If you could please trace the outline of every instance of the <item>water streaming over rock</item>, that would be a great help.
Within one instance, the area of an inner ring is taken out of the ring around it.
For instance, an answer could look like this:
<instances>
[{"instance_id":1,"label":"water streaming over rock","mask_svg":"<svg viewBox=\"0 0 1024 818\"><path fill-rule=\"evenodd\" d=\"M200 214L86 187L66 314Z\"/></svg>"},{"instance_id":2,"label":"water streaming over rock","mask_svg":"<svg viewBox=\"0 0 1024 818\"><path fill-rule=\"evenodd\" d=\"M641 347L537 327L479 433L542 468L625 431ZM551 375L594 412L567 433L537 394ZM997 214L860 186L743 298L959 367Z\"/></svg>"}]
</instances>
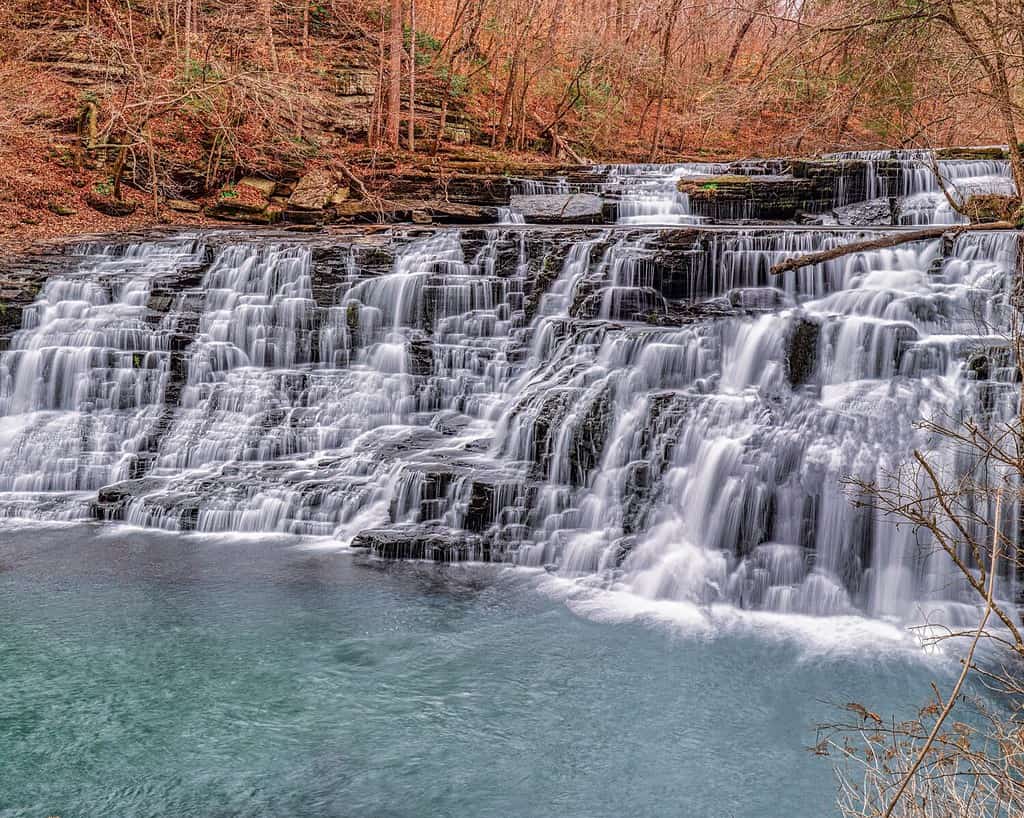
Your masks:
<instances>
[{"instance_id":1,"label":"water streaming over rock","mask_svg":"<svg viewBox=\"0 0 1024 818\"><path fill-rule=\"evenodd\" d=\"M768 268L780 259L865 237L864 230L781 227L720 228L692 225L664 181L710 168L642 166L614 171L634 191L620 200L620 227L409 230L332 240L211 234L130 245L81 247L78 268L50 279L0 359L0 514L116 520L172 531L267 531L323 536L392 557L506 560L646 597L820 615L863 610L906 620L925 603L953 622L965 618L968 593L928 546L849 502L844 477L878 478L929 441L913 422L942 413L1005 417L1016 411L1017 388L1004 361L1009 286L1019 264L1016 233L978 233L850 256L773 278ZM631 227L653 213L678 220L677 228ZM1016 595L1016 576L1009 574L1001 593Z\"/></svg>"},{"instance_id":2,"label":"water streaming over rock","mask_svg":"<svg viewBox=\"0 0 1024 818\"><path fill-rule=\"evenodd\" d=\"M943 185L956 202L965 202L971 195L992 193L1010 195L1014 188L1009 162L1002 159L937 159L931 150L909 150L895 151L875 150L846 152L829 155L832 159L863 162L865 196L869 200L896 197L899 201L899 223L909 225L965 223L967 219L953 209L942 190ZM941 175L941 183L935 172Z\"/></svg>"}]
</instances>

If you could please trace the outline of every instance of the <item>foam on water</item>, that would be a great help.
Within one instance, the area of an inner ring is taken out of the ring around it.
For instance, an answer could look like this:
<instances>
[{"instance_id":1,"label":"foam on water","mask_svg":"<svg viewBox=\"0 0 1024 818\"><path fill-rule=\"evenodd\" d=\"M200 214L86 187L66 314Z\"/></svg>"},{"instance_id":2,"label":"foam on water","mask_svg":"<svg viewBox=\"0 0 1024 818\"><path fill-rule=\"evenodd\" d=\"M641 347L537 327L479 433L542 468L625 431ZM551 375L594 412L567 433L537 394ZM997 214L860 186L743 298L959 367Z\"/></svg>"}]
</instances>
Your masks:
<instances>
[{"instance_id":1,"label":"foam on water","mask_svg":"<svg viewBox=\"0 0 1024 818\"><path fill-rule=\"evenodd\" d=\"M790 643L797 646L800 661L813 661L871 657L876 660L895 656L916 661L928 661L933 655L937 660L931 663L937 671L946 667L948 662L943 651L922 650L921 640L900 624L861 616L831 616L824 620L816 616L745 610L729 605L701 606L687 602L648 598L622 590L596 588L587 583L551 575L543 575L536 580L536 587L544 594L563 601L577 615L606 624L637 623L666 630L679 637L687 639L715 639L750 636L765 640Z\"/></svg>"}]
</instances>

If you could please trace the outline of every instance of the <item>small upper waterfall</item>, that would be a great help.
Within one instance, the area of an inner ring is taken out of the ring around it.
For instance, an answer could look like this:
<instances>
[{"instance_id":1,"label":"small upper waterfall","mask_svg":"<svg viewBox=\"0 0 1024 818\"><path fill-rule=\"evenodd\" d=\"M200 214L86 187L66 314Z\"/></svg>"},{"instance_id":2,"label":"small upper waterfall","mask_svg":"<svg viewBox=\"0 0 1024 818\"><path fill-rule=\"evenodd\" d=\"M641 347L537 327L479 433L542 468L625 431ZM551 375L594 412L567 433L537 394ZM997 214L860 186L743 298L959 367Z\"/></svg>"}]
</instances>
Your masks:
<instances>
[{"instance_id":1,"label":"small upper waterfall","mask_svg":"<svg viewBox=\"0 0 1024 818\"><path fill-rule=\"evenodd\" d=\"M601 187L602 192L616 194L618 198L617 214L619 223L632 225L655 224L690 224L700 222L699 217L692 215L688 196L678 191L678 181L684 177L724 173L728 166L720 163L682 163L671 165L612 165L599 167L595 172L607 174L607 180Z\"/></svg>"},{"instance_id":2,"label":"small upper waterfall","mask_svg":"<svg viewBox=\"0 0 1024 818\"><path fill-rule=\"evenodd\" d=\"M942 188L957 202L965 202L972 194L1012 194L1015 190L1008 160L998 159L941 159L930 150L914 150L892 151L877 150L873 151L853 151L831 154L830 158L841 160L856 160L864 163L864 184L867 200L895 197L900 200L899 223L910 225L963 223L967 220L952 208Z\"/></svg>"},{"instance_id":3,"label":"small upper waterfall","mask_svg":"<svg viewBox=\"0 0 1024 818\"><path fill-rule=\"evenodd\" d=\"M854 611L912 620L924 607L956 622L968 595L948 565L910 531L894 529L864 505L851 504L845 478L884 479L910 452L933 444L914 422L924 416L1012 417L1018 389L1005 363L1008 293L1020 263L1015 232L982 232L846 256L774 278L769 267L782 259L863 238L874 228L714 227L697 224L674 185L683 175L721 172L721 166L611 167L601 184L617 193L619 226L603 228L448 228L335 239L208 234L133 244L78 247L78 266L49 279L0 358L0 514L45 518L98 518L184 531L270 531L329 537L389 556L501 559L650 598L819 615ZM1002 166L942 162L950 180L1007 179ZM901 196L933 194L926 176L907 170ZM1016 576L1008 574L1001 592L1014 597Z\"/></svg>"}]
</instances>

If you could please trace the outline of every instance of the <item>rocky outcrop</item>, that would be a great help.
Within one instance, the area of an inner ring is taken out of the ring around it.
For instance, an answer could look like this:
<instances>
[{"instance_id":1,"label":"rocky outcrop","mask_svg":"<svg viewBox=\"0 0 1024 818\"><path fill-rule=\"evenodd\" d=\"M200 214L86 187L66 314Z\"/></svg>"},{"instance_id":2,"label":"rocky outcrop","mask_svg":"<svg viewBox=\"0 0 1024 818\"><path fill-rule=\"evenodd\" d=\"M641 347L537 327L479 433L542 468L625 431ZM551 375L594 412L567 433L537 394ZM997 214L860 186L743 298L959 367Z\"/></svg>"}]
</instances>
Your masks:
<instances>
[{"instance_id":1,"label":"rocky outcrop","mask_svg":"<svg viewBox=\"0 0 1024 818\"><path fill-rule=\"evenodd\" d=\"M352 540L351 547L370 551L373 555L386 559L420 559L438 562L475 561L491 561L491 549L484 539L464 531L457 531L441 526L396 526L388 529L373 529L361 532Z\"/></svg>"},{"instance_id":2,"label":"rocky outcrop","mask_svg":"<svg viewBox=\"0 0 1024 818\"><path fill-rule=\"evenodd\" d=\"M323 170L316 170L306 174L300 179L287 201L285 216L288 220L303 223L321 221L329 204L340 203L348 198L348 188L345 188L345 193L334 200L339 191L339 184L332 174Z\"/></svg>"},{"instance_id":3,"label":"rocky outcrop","mask_svg":"<svg viewBox=\"0 0 1024 818\"><path fill-rule=\"evenodd\" d=\"M271 202L271 197L278 186L276 181L249 177L245 177L235 184L227 185L220 190L216 201L207 211L209 215L221 219L256 224L272 224L280 220L283 208L279 205Z\"/></svg>"},{"instance_id":4,"label":"rocky outcrop","mask_svg":"<svg viewBox=\"0 0 1024 818\"><path fill-rule=\"evenodd\" d=\"M101 488L92 507L93 516L98 519L110 521L123 521L128 506L133 499L165 488L168 480L164 478L143 477L124 481Z\"/></svg>"},{"instance_id":5,"label":"rocky outcrop","mask_svg":"<svg viewBox=\"0 0 1024 818\"><path fill-rule=\"evenodd\" d=\"M936 157L941 160L1005 160L1009 158L1007 150L1001 146L977 146L973 147L954 147L940 148L935 151Z\"/></svg>"},{"instance_id":6,"label":"rocky outcrop","mask_svg":"<svg viewBox=\"0 0 1024 818\"><path fill-rule=\"evenodd\" d=\"M64 253L62 247L56 246L37 253L8 259L0 257L0 351L7 350L12 335L21 328L24 309L35 301L48 277L58 275L73 266L75 259Z\"/></svg>"},{"instance_id":7,"label":"rocky outcrop","mask_svg":"<svg viewBox=\"0 0 1024 818\"><path fill-rule=\"evenodd\" d=\"M603 199L598 195L582 193L564 194L518 195L510 196L510 207L521 214L528 223L549 224L597 224L605 220Z\"/></svg>"},{"instance_id":8,"label":"rocky outcrop","mask_svg":"<svg viewBox=\"0 0 1024 818\"><path fill-rule=\"evenodd\" d=\"M736 221L755 220L759 221L794 220L800 211L814 209L818 198L818 190L813 180L786 175L756 176L721 175L711 176L686 177L679 182L679 190L689 196L692 212L716 221Z\"/></svg>"}]
</instances>

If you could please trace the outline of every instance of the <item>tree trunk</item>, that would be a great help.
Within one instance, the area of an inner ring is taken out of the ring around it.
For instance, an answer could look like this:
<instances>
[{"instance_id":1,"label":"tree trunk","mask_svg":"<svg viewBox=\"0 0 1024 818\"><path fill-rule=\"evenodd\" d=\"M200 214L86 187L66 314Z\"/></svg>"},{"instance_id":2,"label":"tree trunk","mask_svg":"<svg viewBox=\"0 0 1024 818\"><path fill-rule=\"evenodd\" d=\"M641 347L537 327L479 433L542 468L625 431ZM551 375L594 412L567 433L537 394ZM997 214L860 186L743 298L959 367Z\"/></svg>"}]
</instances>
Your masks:
<instances>
[{"instance_id":1,"label":"tree trunk","mask_svg":"<svg viewBox=\"0 0 1024 818\"><path fill-rule=\"evenodd\" d=\"M310 0L303 0L302 31L302 46L304 58L307 62L310 58L310 9L309 4Z\"/></svg>"},{"instance_id":2,"label":"tree trunk","mask_svg":"<svg viewBox=\"0 0 1024 818\"><path fill-rule=\"evenodd\" d=\"M416 77L416 5L415 0L410 0L410 27L411 31L409 55L409 90L408 148L411 152L415 152L415 121Z\"/></svg>"},{"instance_id":3,"label":"tree trunk","mask_svg":"<svg viewBox=\"0 0 1024 818\"><path fill-rule=\"evenodd\" d=\"M722 70L721 78L725 81L731 74L743 41L756 19L756 14L752 13L744 20L736 34L733 43Z\"/></svg>"},{"instance_id":4,"label":"tree trunk","mask_svg":"<svg viewBox=\"0 0 1024 818\"><path fill-rule=\"evenodd\" d=\"M439 118L439 124L432 151L433 155L437 155L440 150L444 135L450 98L452 90L450 76L446 85L441 107Z\"/></svg>"},{"instance_id":5,"label":"tree trunk","mask_svg":"<svg viewBox=\"0 0 1024 818\"><path fill-rule=\"evenodd\" d=\"M1024 196L1024 159L1022 155L1016 132L1013 101L1011 97L1009 83L1002 54L998 53L996 57L996 71L992 79L992 83L1001 117L1005 136L1007 140L1011 170L1019 198Z\"/></svg>"},{"instance_id":6,"label":"tree trunk","mask_svg":"<svg viewBox=\"0 0 1024 818\"><path fill-rule=\"evenodd\" d=\"M920 230L889 233L879 238L854 242L829 249L792 258L774 265L770 269L771 275L778 275L812 265L836 259L854 253L887 248L912 242L940 238L946 235L957 236L961 233L977 231L1015 229L1015 225L1010 222L996 222L955 226L943 225Z\"/></svg>"},{"instance_id":7,"label":"tree trunk","mask_svg":"<svg viewBox=\"0 0 1024 818\"><path fill-rule=\"evenodd\" d=\"M508 79L503 97L496 134L492 143L492 147L503 148L507 142L509 127L508 120L511 114L511 107L518 70L518 52L513 57L509 70Z\"/></svg>"},{"instance_id":8,"label":"tree trunk","mask_svg":"<svg viewBox=\"0 0 1024 818\"><path fill-rule=\"evenodd\" d=\"M391 0L389 89L386 140L388 144L395 148L399 146L401 94L401 67L403 47L402 40L403 5L402 0Z\"/></svg>"},{"instance_id":9,"label":"tree trunk","mask_svg":"<svg viewBox=\"0 0 1024 818\"><path fill-rule=\"evenodd\" d=\"M279 68L277 54L274 39L272 25L273 15L272 0L261 0L261 8L263 29L263 33L272 71L277 74Z\"/></svg>"},{"instance_id":10,"label":"tree trunk","mask_svg":"<svg viewBox=\"0 0 1024 818\"><path fill-rule=\"evenodd\" d=\"M661 63L658 87L657 105L655 115L654 131L649 156L649 162L654 162L660 146L662 127L662 117L669 60L671 53L671 42L676 20L682 0L672 0L666 21L661 51Z\"/></svg>"},{"instance_id":11,"label":"tree trunk","mask_svg":"<svg viewBox=\"0 0 1024 818\"><path fill-rule=\"evenodd\" d=\"M188 72L191 58L191 28L192 26L191 13L192 0L186 0L184 14L184 62L186 73Z\"/></svg>"},{"instance_id":12,"label":"tree trunk","mask_svg":"<svg viewBox=\"0 0 1024 818\"><path fill-rule=\"evenodd\" d=\"M113 185L112 198L118 202L122 201L122 183L128 152L128 146L123 140L113 170Z\"/></svg>"},{"instance_id":13,"label":"tree trunk","mask_svg":"<svg viewBox=\"0 0 1024 818\"><path fill-rule=\"evenodd\" d=\"M381 142L383 136L385 115L383 94L385 86L386 66L384 18L382 14L381 21L381 29L377 38L378 46L378 65L375 90L371 108L368 132L368 143L371 148L376 148Z\"/></svg>"}]
</instances>

